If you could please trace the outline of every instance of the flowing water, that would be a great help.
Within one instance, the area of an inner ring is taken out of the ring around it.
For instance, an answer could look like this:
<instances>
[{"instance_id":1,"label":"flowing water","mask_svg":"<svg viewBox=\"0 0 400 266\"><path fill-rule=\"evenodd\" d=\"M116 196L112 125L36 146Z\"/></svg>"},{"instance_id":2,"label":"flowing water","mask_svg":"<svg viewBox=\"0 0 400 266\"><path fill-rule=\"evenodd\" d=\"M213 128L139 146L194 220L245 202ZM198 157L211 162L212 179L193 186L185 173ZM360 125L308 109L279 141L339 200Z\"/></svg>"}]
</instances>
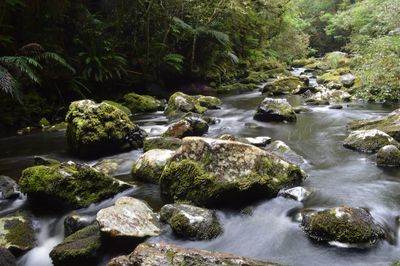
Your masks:
<instances>
[{"instance_id":1,"label":"flowing water","mask_svg":"<svg viewBox=\"0 0 400 266\"><path fill-rule=\"evenodd\" d=\"M345 125L352 120L381 116L398 107L386 107L376 104L348 104L341 110L332 110L327 107L311 107L309 112L299 114L297 123L282 124L257 122L252 119L257 107L264 97L258 92L222 97L224 104L221 110L210 111L209 115L219 118L219 123L210 127L208 136L215 136L225 133L246 137L269 136L276 140L282 140L308 161L302 168L310 175L303 186L314 193L302 203L280 197L255 203L251 207L253 215L246 215L239 210L217 210L218 215L224 227L223 235L211 241L186 241L175 238L167 225L162 236L149 239L149 241L164 241L188 247L227 252L263 260L267 260L290 265L388 265L392 262L400 259L400 248L397 241L398 231L397 219L400 214L400 171L378 168L374 162L374 156L351 151L342 147L342 142L347 134ZM303 208L325 208L342 205L368 208L376 220L380 222L390 233L390 241L381 241L374 247L365 250L335 247L310 241L302 231L295 219L296 212ZM11 137L0 139L0 173L17 179L24 168L32 165L34 155L41 155L65 161L77 159L69 156L66 150L66 143L63 132ZM30 266L52 265L48 255L52 248L63 239L63 216L34 211L37 242L38 246L19 259L19 265ZM129 195L146 200L157 211L163 204L160 198L158 186L135 183L136 187L113 198L75 212L93 217L102 208L112 205L120 195ZM160 113L137 116L133 119L152 135L158 135L166 129L167 119ZM132 163L143 151L139 150L108 157L113 158L126 159L117 172L117 177L126 180L131 180L129 174ZM12 203L0 202L0 216L19 208L32 210L24 197ZM302 104L301 97L293 96L288 99L294 106ZM107 254L100 264L105 264L112 254ZM96 161L85 161L91 165Z\"/></svg>"}]
</instances>

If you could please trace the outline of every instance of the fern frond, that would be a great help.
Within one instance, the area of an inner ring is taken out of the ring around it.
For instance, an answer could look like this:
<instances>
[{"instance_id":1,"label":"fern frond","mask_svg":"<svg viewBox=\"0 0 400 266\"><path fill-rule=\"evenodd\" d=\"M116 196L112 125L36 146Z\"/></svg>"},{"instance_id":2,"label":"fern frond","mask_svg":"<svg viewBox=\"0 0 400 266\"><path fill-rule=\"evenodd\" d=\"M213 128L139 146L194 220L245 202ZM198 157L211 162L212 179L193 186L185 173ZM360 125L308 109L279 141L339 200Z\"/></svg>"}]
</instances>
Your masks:
<instances>
[{"instance_id":1,"label":"fern frond","mask_svg":"<svg viewBox=\"0 0 400 266\"><path fill-rule=\"evenodd\" d=\"M66 60L56 53L50 52L44 52L34 58L39 62L51 63L55 63L67 69L72 73L75 74L76 72L74 68L69 64L66 61Z\"/></svg>"}]
</instances>

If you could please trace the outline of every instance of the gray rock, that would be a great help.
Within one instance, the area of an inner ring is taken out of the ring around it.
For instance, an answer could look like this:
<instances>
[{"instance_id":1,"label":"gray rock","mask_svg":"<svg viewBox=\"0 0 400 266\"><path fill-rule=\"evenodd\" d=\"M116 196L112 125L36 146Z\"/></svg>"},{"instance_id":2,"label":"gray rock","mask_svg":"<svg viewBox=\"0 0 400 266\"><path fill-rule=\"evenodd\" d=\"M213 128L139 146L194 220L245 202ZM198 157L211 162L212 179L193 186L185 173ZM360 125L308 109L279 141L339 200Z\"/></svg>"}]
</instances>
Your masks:
<instances>
[{"instance_id":1,"label":"gray rock","mask_svg":"<svg viewBox=\"0 0 400 266\"><path fill-rule=\"evenodd\" d=\"M115 205L101 210L97 214L96 219L100 225L101 231L106 235L112 238L124 237L125 238L130 238L134 240L142 240L147 237L160 235L161 231L160 226L156 215L146 203L137 199L129 197L121 197L116 201Z\"/></svg>"},{"instance_id":2,"label":"gray rock","mask_svg":"<svg viewBox=\"0 0 400 266\"><path fill-rule=\"evenodd\" d=\"M11 178L7 176L0 175L0 199L14 199L19 197L20 195L19 189L17 183Z\"/></svg>"},{"instance_id":3,"label":"gray rock","mask_svg":"<svg viewBox=\"0 0 400 266\"><path fill-rule=\"evenodd\" d=\"M16 266L17 264L16 258L14 256L8 249L1 247L0 248L0 265L5 266Z\"/></svg>"},{"instance_id":4,"label":"gray rock","mask_svg":"<svg viewBox=\"0 0 400 266\"><path fill-rule=\"evenodd\" d=\"M296 115L293 108L286 99L281 99L265 98L259 107L254 117L255 120L266 122L270 122L274 121L279 122L287 121L289 122L293 122L297 120Z\"/></svg>"},{"instance_id":5,"label":"gray rock","mask_svg":"<svg viewBox=\"0 0 400 266\"><path fill-rule=\"evenodd\" d=\"M300 202L304 201L305 199L311 195L311 192L302 187L293 187L295 188L291 188L283 190L279 192L279 195L284 197L293 199Z\"/></svg>"},{"instance_id":6,"label":"gray rock","mask_svg":"<svg viewBox=\"0 0 400 266\"><path fill-rule=\"evenodd\" d=\"M331 106L330 105L329 109L334 109L338 110L343 109L343 105L336 104Z\"/></svg>"},{"instance_id":7,"label":"gray rock","mask_svg":"<svg viewBox=\"0 0 400 266\"><path fill-rule=\"evenodd\" d=\"M272 142L272 140L271 138L266 136L263 137L259 136L261 137L256 137L252 138L252 137L245 138L246 142L247 142L252 145L259 147L264 147Z\"/></svg>"},{"instance_id":8,"label":"gray rock","mask_svg":"<svg viewBox=\"0 0 400 266\"><path fill-rule=\"evenodd\" d=\"M348 88L352 87L354 85L356 77L352 74L348 73L350 74L347 74L340 76L340 81L343 85L344 86Z\"/></svg>"},{"instance_id":9,"label":"gray rock","mask_svg":"<svg viewBox=\"0 0 400 266\"><path fill-rule=\"evenodd\" d=\"M194 116L188 116L170 125L169 127L163 135L163 137L168 137L181 138L191 136L201 136L208 132L209 127L208 123L200 117L196 116L192 115Z\"/></svg>"},{"instance_id":10,"label":"gray rock","mask_svg":"<svg viewBox=\"0 0 400 266\"><path fill-rule=\"evenodd\" d=\"M394 145L388 145L383 147L378 151L377 156L377 164L378 166L387 167L399 167L400 165L400 152L399 148Z\"/></svg>"},{"instance_id":11,"label":"gray rock","mask_svg":"<svg viewBox=\"0 0 400 266\"><path fill-rule=\"evenodd\" d=\"M93 167L94 168L100 172L101 172L106 175L114 175L120 166L124 161L123 159L103 159L95 164Z\"/></svg>"},{"instance_id":12,"label":"gray rock","mask_svg":"<svg viewBox=\"0 0 400 266\"><path fill-rule=\"evenodd\" d=\"M64 234L66 237L88 226L93 223L94 219L92 217L88 216L84 216L76 214L73 214L66 216L64 220Z\"/></svg>"},{"instance_id":13,"label":"gray rock","mask_svg":"<svg viewBox=\"0 0 400 266\"><path fill-rule=\"evenodd\" d=\"M222 233L222 228L219 222L217 217L213 211L206 209L185 204L167 204L161 208L160 215L161 221L168 223L171 227L175 234L182 237L186 237L191 239L198 240L212 239L216 237Z\"/></svg>"},{"instance_id":14,"label":"gray rock","mask_svg":"<svg viewBox=\"0 0 400 266\"><path fill-rule=\"evenodd\" d=\"M378 150L387 145L395 145L396 147L400 147L400 144L386 133L379 130L374 129L370 130L359 130L351 132L349 136L344 140L343 146L347 148L362 152L371 153L376 153Z\"/></svg>"},{"instance_id":15,"label":"gray rock","mask_svg":"<svg viewBox=\"0 0 400 266\"><path fill-rule=\"evenodd\" d=\"M282 141L277 140L273 142L264 149L293 164L299 166L307 162L306 161L302 156L301 156L294 152L287 144Z\"/></svg>"}]
</instances>

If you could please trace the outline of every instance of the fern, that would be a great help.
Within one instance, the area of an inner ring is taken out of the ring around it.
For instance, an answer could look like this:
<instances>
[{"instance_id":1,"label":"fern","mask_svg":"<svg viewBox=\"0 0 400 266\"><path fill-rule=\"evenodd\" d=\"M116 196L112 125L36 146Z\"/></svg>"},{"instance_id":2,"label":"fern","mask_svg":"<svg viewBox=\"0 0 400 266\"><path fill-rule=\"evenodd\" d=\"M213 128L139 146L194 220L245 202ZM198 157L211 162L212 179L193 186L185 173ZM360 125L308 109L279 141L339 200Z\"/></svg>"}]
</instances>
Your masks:
<instances>
[{"instance_id":1,"label":"fern","mask_svg":"<svg viewBox=\"0 0 400 266\"><path fill-rule=\"evenodd\" d=\"M183 66L184 61L185 57L179 54L171 53L164 56L163 61L164 63L178 72L182 72Z\"/></svg>"},{"instance_id":2,"label":"fern","mask_svg":"<svg viewBox=\"0 0 400 266\"><path fill-rule=\"evenodd\" d=\"M49 64L54 63L63 67L67 69L72 73L75 74L76 72L74 68L69 64L66 61L66 60L56 53L50 52L44 52L34 57L39 62L43 62L47 64Z\"/></svg>"}]
</instances>

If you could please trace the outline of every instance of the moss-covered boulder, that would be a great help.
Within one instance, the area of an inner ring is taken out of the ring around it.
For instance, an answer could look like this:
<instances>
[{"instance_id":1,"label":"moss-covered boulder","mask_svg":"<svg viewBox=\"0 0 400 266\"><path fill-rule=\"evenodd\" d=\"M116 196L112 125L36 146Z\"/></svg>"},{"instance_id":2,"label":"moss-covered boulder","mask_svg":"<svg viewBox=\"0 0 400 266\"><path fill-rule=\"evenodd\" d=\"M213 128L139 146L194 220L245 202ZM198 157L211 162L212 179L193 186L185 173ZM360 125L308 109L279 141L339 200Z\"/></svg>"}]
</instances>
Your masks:
<instances>
[{"instance_id":1,"label":"moss-covered boulder","mask_svg":"<svg viewBox=\"0 0 400 266\"><path fill-rule=\"evenodd\" d=\"M266 122L284 122L282 121L295 122L297 119L296 114L292 107L286 99L275 99L266 97L263 101L258 108L256 114L254 115L254 119L259 121Z\"/></svg>"},{"instance_id":2,"label":"moss-covered boulder","mask_svg":"<svg viewBox=\"0 0 400 266\"><path fill-rule=\"evenodd\" d=\"M208 132L209 126L207 122L202 118L197 116L191 115L190 115L170 125L166 131L163 135L163 137L184 138L184 137L193 136L201 136Z\"/></svg>"},{"instance_id":3,"label":"moss-covered boulder","mask_svg":"<svg viewBox=\"0 0 400 266\"><path fill-rule=\"evenodd\" d=\"M101 230L103 234L111 238L119 238L130 239L140 241L151 236L157 236L162 232L156 215L146 203L138 199L127 197L121 197L116 201L115 205L101 210L97 214L96 219L100 225Z\"/></svg>"},{"instance_id":4,"label":"moss-covered boulder","mask_svg":"<svg viewBox=\"0 0 400 266\"><path fill-rule=\"evenodd\" d=\"M161 221L169 224L176 235L187 238L197 240L201 240L212 239L220 235L223 231L215 212L210 210L185 204L167 204L161 208L160 215Z\"/></svg>"},{"instance_id":5,"label":"moss-covered boulder","mask_svg":"<svg viewBox=\"0 0 400 266\"><path fill-rule=\"evenodd\" d=\"M215 97L199 95L193 96L188 95L181 92L178 92L173 94L170 98L168 102L168 106L165 113L169 118L176 118L190 112L195 113L201 114L210 109L215 109L219 108L222 104L221 100Z\"/></svg>"},{"instance_id":6,"label":"moss-covered boulder","mask_svg":"<svg viewBox=\"0 0 400 266\"><path fill-rule=\"evenodd\" d=\"M153 112L160 111L164 110L164 106L162 102L151 96L147 95L141 95L134 93L127 93L123 98L123 103L132 113L147 112Z\"/></svg>"},{"instance_id":7,"label":"moss-covered boulder","mask_svg":"<svg viewBox=\"0 0 400 266\"><path fill-rule=\"evenodd\" d=\"M182 140L178 138L168 137L163 137L157 136L159 137L149 137L144 140L144 152L146 152L153 149L160 149L177 150L181 145L182 144Z\"/></svg>"},{"instance_id":8,"label":"moss-covered boulder","mask_svg":"<svg viewBox=\"0 0 400 266\"><path fill-rule=\"evenodd\" d=\"M234 205L241 204L246 200L250 201L259 198L274 197L282 187L297 185L305 178L305 173L299 168L257 147L239 142L216 139L195 137L184 138L181 148L177 150L175 154L167 164L160 180L161 191L163 195L176 201L189 201L197 205Z\"/></svg>"},{"instance_id":9,"label":"moss-covered boulder","mask_svg":"<svg viewBox=\"0 0 400 266\"><path fill-rule=\"evenodd\" d=\"M103 102L99 104L89 100L83 100L71 103L66 118L68 125L66 134L69 147L72 152L77 155L83 157L98 157L103 154L117 152L122 150L131 149L142 147L144 138L146 133L130 121L128 115L119 109L109 104Z\"/></svg>"},{"instance_id":10,"label":"moss-covered boulder","mask_svg":"<svg viewBox=\"0 0 400 266\"><path fill-rule=\"evenodd\" d=\"M76 214L71 214L67 216L66 216L64 220L64 234L66 237L92 224L94 220L93 217Z\"/></svg>"},{"instance_id":11,"label":"moss-covered boulder","mask_svg":"<svg viewBox=\"0 0 400 266\"><path fill-rule=\"evenodd\" d=\"M270 96L284 95L289 94L296 94L304 92L308 87L306 84L306 82L298 77L292 76L288 76L290 77L282 77L270 82L265 85L262 91L264 93Z\"/></svg>"},{"instance_id":12,"label":"moss-covered boulder","mask_svg":"<svg viewBox=\"0 0 400 266\"><path fill-rule=\"evenodd\" d=\"M0 175L0 200L5 199L15 199L19 197L20 195L19 189L17 183L11 178L7 176Z\"/></svg>"},{"instance_id":13,"label":"moss-covered boulder","mask_svg":"<svg viewBox=\"0 0 400 266\"><path fill-rule=\"evenodd\" d=\"M129 188L130 186L104 174L99 172L90 166L70 162L56 165L44 166L36 166L28 168L23 171L22 176L19 181L21 191L27 194L30 200L35 200L58 209L62 207L75 209L89 206L91 204L113 196L120 192Z\"/></svg>"},{"instance_id":14,"label":"moss-covered boulder","mask_svg":"<svg viewBox=\"0 0 400 266\"><path fill-rule=\"evenodd\" d=\"M304 216L302 223L303 229L309 237L318 241L337 242L344 244L357 245L372 245L378 240L384 238L385 234L383 229L365 209L360 208L340 207L339 207L316 212L311 212Z\"/></svg>"},{"instance_id":15,"label":"moss-covered boulder","mask_svg":"<svg viewBox=\"0 0 400 266\"><path fill-rule=\"evenodd\" d=\"M363 120L356 120L348 124L348 129L353 130L362 130L377 129L386 133L398 141L400 141L400 109L397 109L388 115L383 117L371 119Z\"/></svg>"},{"instance_id":16,"label":"moss-covered boulder","mask_svg":"<svg viewBox=\"0 0 400 266\"><path fill-rule=\"evenodd\" d=\"M287 144L282 141L277 140L273 142L265 148L266 150L287 161L295 165L299 165L299 166L307 162L306 161L306 160L291 149Z\"/></svg>"},{"instance_id":17,"label":"moss-covered boulder","mask_svg":"<svg viewBox=\"0 0 400 266\"><path fill-rule=\"evenodd\" d=\"M233 83L231 84L223 84L217 87L215 90L217 94L231 94L248 92L252 91L257 90L260 88L258 84L252 83L246 83L248 84L240 83Z\"/></svg>"},{"instance_id":18,"label":"moss-covered boulder","mask_svg":"<svg viewBox=\"0 0 400 266\"><path fill-rule=\"evenodd\" d=\"M95 224L84 228L76 232L64 239L65 240L53 248L54 249L50 252L50 256L55 266L85 265L95 265L100 258L99 254L101 249L102 244L101 239L99 225Z\"/></svg>"},{"instance_id":19,"label":"moss-covered boulder","mask_svg":"<svg viewBox=\"0 0 400 266\"><path fill-rule=\"evenodd\" d=\"M6 248L10 251L16 256L18 256L31 249L35 246L35 240L34 231L31 218L27 214L23 212L17 212L5 216L0 218L0 247Z\"/></svg>"},{"instance_id":20,"label":"moss-covered boulder","mask_svg":"<svg viewBox=\"0 0 400 266\"><path fill-rule=\"evenodd\" d=\"M139 157L137 161L133 164L132 169L132 176L133 178L141 181L153 183L158 184L162 173L167 162L171 158L174 153L175 152L171 150L154 149L144 153L144 154Z\"/></svg>"},{"instance_id":21,"label":"moss-covered boulder","mask_svg":"<svg viewBox=\"0 0 400 266\"><path fill-rule=\"evenodd\" d=\"M143 266L156 266L160 265L177 266L190 265L195 266L199 265L206 266L214 266L218 265L229 266L278 266L278 264L262 261L254 260L236 255L194 249L181 247L172 244L160 243L143 243L138 246L130 255L117 257L111 260L108 264L110 266L124 266L128 265Z\"/></svg>"},{"instance_id":22,"label":"moss-covered boulder","mask_svg":"<svg viewBox=\"0 0 400 266\"><path fill-rule=\"evenodd\" d=\"M378 166L387 167L399 167L400 165L400 151L398 147L394 145L388 145L383 147L378 151L377 156L377 164Z\"/></svg>"},{"instance_id":23,"label":"moss-covered boulder","mask_svg":"<svg viewBox=\"0 0 400 266\"><path fill-rule=\"evenodd\" d=\"M112 101L108 100L104 100L106 101L103 101L103 103L106 103L113 106L127 114L128 116L132 115L132 114L131 110L127 107L119 103Z\"/></svg>"},{"instance_id":24,"label":"moss-covered boulder","mask_svg":"<svg viewBox=\"0 0 400 266\"><path fill-rule=\"evenodd\" d=\"M393 145L400 148L400 143L399 143L387 134L384 132L374 129L370 130L359 130L351 132L349 136L344 140L343 146L347 148L362 152L371 153L376 153L378 150L387 145Z\"/></svg>"}]
</instances>

